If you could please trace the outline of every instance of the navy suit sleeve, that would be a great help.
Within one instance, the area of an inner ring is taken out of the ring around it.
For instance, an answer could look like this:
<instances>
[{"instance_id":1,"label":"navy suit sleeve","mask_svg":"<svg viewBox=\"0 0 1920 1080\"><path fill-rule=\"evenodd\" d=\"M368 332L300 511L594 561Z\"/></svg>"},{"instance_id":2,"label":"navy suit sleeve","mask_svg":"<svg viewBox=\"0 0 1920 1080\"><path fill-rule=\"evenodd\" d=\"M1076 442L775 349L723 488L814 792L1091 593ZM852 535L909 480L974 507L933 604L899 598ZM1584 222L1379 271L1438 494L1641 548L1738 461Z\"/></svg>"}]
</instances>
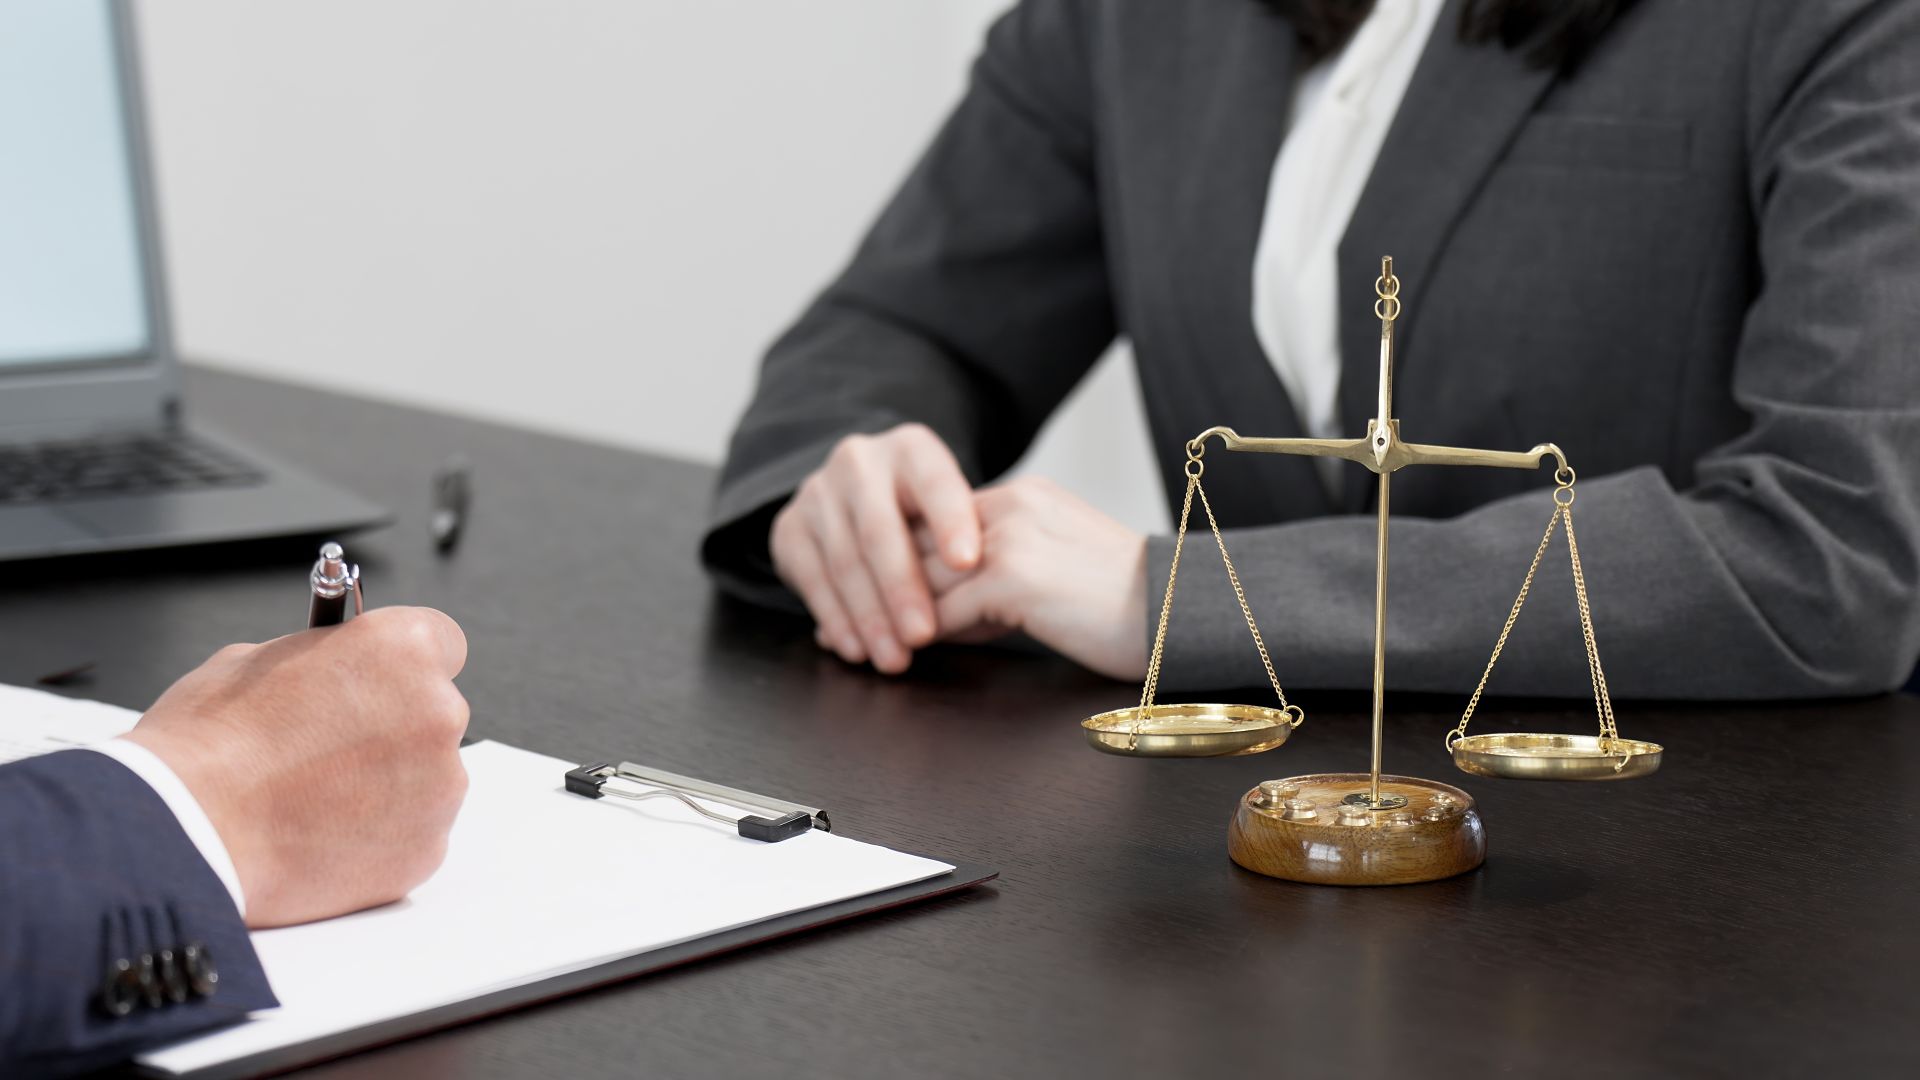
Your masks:
<instances>
[{"instance_id":1,"label":"navy suit sleeve","mask_svg":"<svg viewBox=\"0 0 1920 1080\"><path fill-rule=\"evenodd\" d=\"M87 751L69 751L0 766L0 1075L49 1075L111 1063L148 1047L243 1018L247 1012L276 1004L232 898L158 795L143 780L109 757Z\"/></svg>"}]
</instances>

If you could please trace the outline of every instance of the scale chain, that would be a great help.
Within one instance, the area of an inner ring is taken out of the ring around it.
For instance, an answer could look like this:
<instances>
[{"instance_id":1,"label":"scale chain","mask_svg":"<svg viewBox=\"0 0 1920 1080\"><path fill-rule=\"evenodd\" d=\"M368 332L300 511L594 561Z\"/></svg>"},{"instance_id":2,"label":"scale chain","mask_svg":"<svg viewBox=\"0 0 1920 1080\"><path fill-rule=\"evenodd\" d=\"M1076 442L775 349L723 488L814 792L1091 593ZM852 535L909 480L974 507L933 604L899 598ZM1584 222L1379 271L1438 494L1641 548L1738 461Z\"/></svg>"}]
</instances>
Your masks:
<instances>
[{"instance_id":1,"label":"scale chain","mask_svg":"<svg viewBox=\"0 0 1920 1080\"><path fill-rule=\"evenodd\" d=\"M1227 552L1223 537L1206 494L1196 478L1193 485L1199 494L1232 588L1268 678L1283 711L1291 714L1300 712L1289 704L1279 682L1267 648L1256 623L1236 570ZM1292 717L1291 726L1298 727L1304 718L1303 714Z\"/></svg>"},{"instance_id":2,"label":"scale chain","mask_svg":"<svg viewBox=\"0 0 1920 1080\"><path fill-rule=\"evenodd\" d=\"M1589 599L1579 555L1572 514L1574 474L1570 467L1564 467L1554 475L1559 486L1553 493L1555 508L1532 559L1523 582L1494 645L1490 658L1457 726L1446 735L1443 741L1448 748L1463 738L1534 581L1541 561L1561 520L1565 519L1571 567L1602 745L1618 740L1617 726L1592 624ZM1625 767L1633 754L1628 750L1614 766L1616 771Z\"/></svg>"},{"instance_id":3,"label":"scale chain","mask_svg":"<svg viewBox=\"0 0 1920 1080\"><path fill-rule=\"evenodd\" d=\"M1138 723L1146 718L1146 712L1153 705L1164 655L1164 646L1194 495L1198 493L1239 607L1254 642L1266 674L1283 713L1288 714L1290 726L1297 728L1304 720L1304 711L1289 703L1280 683L1236 570L1228 554L1223 535L1200 480L1203 467L1204 444L1189 442L1185 470L1188 480L1178 525L1169 573L1139 706L1139 718L1128 746L1137 745Z\"/></svg>"},{"instance_id":4,"label":"scale chain","mask_svg":"<svg viewBox=\"0 0 1920 1080\"><path fill-rule=\"evenodd\" d=\"M1164 652L1164 643L1171 612L1177 576L1194 493L1199 484L1199 477L1189 472L1167 583L1139 707L1141 720L1145 718L1146 711L1153 703ZM1137 743L1137 722L1134 740L1130 740L1130 747Z\"/></svg>"},{"instance_id":5,"label":"scale chain","mask_svg":"<svg viewBox=\"0 0 1920 1080\"><path fill-rule=\"evenodd\" d=\"M1570 503L1561 507L1559 512L1565 519L1571 566L1597 712L1600 722L1603 739L1618 739L1617 728L1604 672L1600 663L1591 617L1589 601L1578 549Z\"/></svg>"}]
</instances>

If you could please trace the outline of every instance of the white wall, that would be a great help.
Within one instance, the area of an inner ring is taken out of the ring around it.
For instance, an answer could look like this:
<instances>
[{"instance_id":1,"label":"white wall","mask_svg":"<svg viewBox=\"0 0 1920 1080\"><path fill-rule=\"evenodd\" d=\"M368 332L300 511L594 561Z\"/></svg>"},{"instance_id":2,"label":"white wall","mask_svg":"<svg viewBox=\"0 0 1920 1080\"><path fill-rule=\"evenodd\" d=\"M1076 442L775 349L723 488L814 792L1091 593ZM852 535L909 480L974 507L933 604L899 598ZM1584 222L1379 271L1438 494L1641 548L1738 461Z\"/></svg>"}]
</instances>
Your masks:
<instances>
[{"instance_id":1,"label":"white wall","mask_svg":"<svg viewBox=\"0 0 1920 1080\"><path fill-rule=\"evenodd\" d=\"M243 0L145 0L139 5L178 336L187 357L614 443L715 462L750 391L759 353L836 268L959 92L983 27L1007 0L540 0L260 3ZM1053 475L1136 527L1161 528L1167 518L1150 471L1132 374L1109 358L1023 466ZM1121 454L1104 445L1114 428L1134 434Z\"/></svg>"}]
</instances>

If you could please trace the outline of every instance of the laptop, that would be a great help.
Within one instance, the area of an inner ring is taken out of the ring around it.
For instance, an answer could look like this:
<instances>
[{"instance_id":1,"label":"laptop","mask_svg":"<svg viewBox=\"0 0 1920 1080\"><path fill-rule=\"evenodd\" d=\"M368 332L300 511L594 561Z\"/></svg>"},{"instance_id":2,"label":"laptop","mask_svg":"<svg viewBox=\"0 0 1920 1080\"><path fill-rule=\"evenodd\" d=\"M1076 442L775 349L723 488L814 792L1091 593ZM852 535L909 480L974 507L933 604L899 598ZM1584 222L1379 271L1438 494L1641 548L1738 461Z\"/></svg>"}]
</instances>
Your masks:
<instances>
[{"instance_id":1,"label":"laptop","mask_svg":"<svg viewBox=\"0 0 1920 1080\"><path fill-rule=\"evenodd\" d=\"M21 559L283 536L333 534L388 521L386 511L348 492L187 422L180 371L169 340L168 316L130 13L124 0L8 0L0 5L0 559Z\"/></svg>"}]
</instances>

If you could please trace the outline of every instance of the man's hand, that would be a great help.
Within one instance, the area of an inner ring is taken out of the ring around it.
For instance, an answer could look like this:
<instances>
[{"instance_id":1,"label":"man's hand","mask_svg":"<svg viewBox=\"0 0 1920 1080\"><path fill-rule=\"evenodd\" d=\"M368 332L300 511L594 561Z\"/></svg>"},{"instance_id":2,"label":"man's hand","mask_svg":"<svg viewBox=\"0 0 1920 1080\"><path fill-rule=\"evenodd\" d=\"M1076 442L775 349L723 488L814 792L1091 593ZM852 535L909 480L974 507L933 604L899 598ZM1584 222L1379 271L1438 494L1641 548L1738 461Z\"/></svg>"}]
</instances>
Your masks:
<instances>
[{"instance_id":1,"label":"man's hand","mask_svg":"<svg viewBox=\"0 0 1920 1080\"><path fill-rule=\"evenodd\" d=\"M820 469L809 476L773 521L768 543L777 573L802 598L817 623L817 641L852 664L868 660L882 673L900 673L909 666L912 651L934 641L938 632L937 616L913 535L915 523L924 524L937 552L936 561L953 572L973 570L981 558L981 529L970 486L949 448L924 424L904 424L880 434L843 438Z\"/></svg>"},{"instance_id":2,"label":"man's hand","mask_svg":"<svg viewBox=\"0 0 1920 1080\"><path fill-rule=\"evenodd\" d=\"M466 638L448 617L430 609L390 607L367 612L339 627L303 632L260 644L230 645L168 689L126 737L155 753L179 776L208 815L233 859L247 900L246 921L253 927L279 926L329 917L397 900L432 874L444 858L448 833L465 794L467 778L457 750L468 721L468 706L451 681L466 661Z\"/></svg>"},{"instance_id":3,"label":"man's hand","mask_svg":"<svg viewBox=\"0 0 1920 1080\"><path fill-rule=\"evenodd\" d=\"M1088 668L1111 677L1130 680L1144 677L1147 662L1145 539L1046 478L1025 477L979 491L974 499L984 531L983 560L972 573L958 572L929 556L924 565L936 593L941 636L946 640L975 641L1017 629Z\"/></svg>"}]
</instances>

